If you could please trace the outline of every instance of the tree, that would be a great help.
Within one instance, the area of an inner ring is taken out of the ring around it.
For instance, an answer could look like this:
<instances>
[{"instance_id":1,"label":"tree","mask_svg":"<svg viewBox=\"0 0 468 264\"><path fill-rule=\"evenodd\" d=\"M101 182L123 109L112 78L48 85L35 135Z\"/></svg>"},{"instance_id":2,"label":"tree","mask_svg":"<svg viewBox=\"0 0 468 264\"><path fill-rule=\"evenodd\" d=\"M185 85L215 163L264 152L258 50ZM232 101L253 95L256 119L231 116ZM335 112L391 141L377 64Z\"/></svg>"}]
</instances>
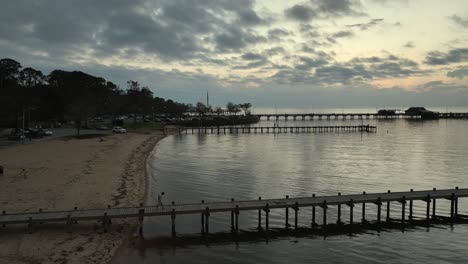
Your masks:
<instances>
[{"instance_id":1,"label":"tree","mask_svg":"<svg viewBox=\"0 0 468 264\"><path fill-rule=\"evenodd\" d=\"M19 124L18 120L19 114L22 111L21 106L21 93L20 88L17 81L19 72L22 67L20 63L12 59L6 58L0 60L0 120L4 122L1 123L12 124L15 120L15 126L17 129Z\"/></svg>"},{"instance_id":2,"label":"tree","mask_svg":"<svg viewBox=\"0 0 468 264\"><path fill-rule=\"evenodd\" d=\"M75 122L78 137L79 136L82 123L83 121L87 127L89 118L94 117L98 111L99 107L104 104L107 88L105 79L77 71L71 72L56 70L50 74L49 79L50 84L60 90L61 95L59 101L60 103L64 104L64 115L69 115Z\"/></svg>"},{"instance_id":3,"label":"tree","mask_svg":"<svg viewBox=\"0 0 468 264\"><path fill-rule=\"evenodd\" d=\"M19 71L22 67L20 63L12 59L6 58L0 60L0 90L2 90L5 86L5 82L8 80L14 81L17 77L19 73Z\"/></svg>"},{"instance_id":4,"label":"tree","mask_svg":"<svg viewBox=\"0 0 468 264\"><path fill-rule=\"evenodd\" d=\"M220 115L224 113L224 109L223 109L220 107L216 107L214 110L214 112L218 115Z\"/></svg>"},{"instance_id":5,"label":"tree","mask_svg":"<svg viewBox=\"0 0 468 264\"><path fill-rule=\"evenodd\" d=\"M244 113L244 115L250 114L250 112L248 111L251 107L252 106L251 103L243 103L245 104L240 104L239 106L242 110Z\"/></svg>"},{"instance_id":6,"label":"tree","mask_svg":"<svg viewBox=\"0 0 468 264\"><path fill-rule=\"evenodd\" d=\"M127 83L128 87L126 95L127 101L126 99L127 111L130 111L133 115L133 126L136 127L136 120L137 116L136 115L139 110L139 94L141 90L138 81L129 80Z\"/></svg>"},{"instance_id":7,"label":"tree","mask_svg":"<svg viewBox=\"0 0 468 264\"><path fill-rule=\"evenodd\" d=\"M200 115L205 115L208 111L209 113L209 107L207 107L204 103L200 102L198 102L195 107L196 112Z\"/></svg>"},{"instance_id":8,"label":"tree","mask_svg":"<svg viewBox=\"0 0 468 264\"><path fill-rule=\"evenodd\" d=\"M31 120L31 110L35 110L39 102L37 96L35 96L35 92L37 88L45 82L45 77L42 72L28 67L20 71L18 75L18 81L20 85L20 90L21 104L23 115L23 126L29 127ZM25 112L28 112L27 118L25 123Z\"/></svg>"},{"instance_id":9,"label":"tree","mask_svg":"<svg viewBox=\"0 0 468 264\"><path fill-rule=\"evenodd\" d=\"M227 112L230 114L235 112L235 104L231 103L233 102L228 102L226 106Z\"/></svg>"}]
</instances>

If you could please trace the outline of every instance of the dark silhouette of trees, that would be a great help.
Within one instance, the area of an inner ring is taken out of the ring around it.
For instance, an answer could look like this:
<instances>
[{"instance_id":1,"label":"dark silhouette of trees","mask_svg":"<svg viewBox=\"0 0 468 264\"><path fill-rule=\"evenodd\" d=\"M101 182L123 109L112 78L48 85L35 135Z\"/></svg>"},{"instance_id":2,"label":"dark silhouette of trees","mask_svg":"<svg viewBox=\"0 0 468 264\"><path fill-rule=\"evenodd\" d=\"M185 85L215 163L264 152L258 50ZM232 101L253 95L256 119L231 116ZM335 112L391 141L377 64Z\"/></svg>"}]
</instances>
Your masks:
<instances>
[{"instance_id":1,"label":"dark silhouette of trees","mask_svg":"<svg viewBox=\"0 0 468 264\"><path fill-rule=\"evenodd\" d=\"M154 96L152 91L147 87L142 87L138 81L131 80L127 81L127 89L123 90L113 83L102 78L78 71L71 71L55 70L46 75L39 71L29 67L25 68L18 62L12 59L6 58L0 60L0 127L29 127L32 123L51 124L74 121L78 136L82 127L89 127L91 121L98 117L106 117L114 123L118 117L125 115L133 115L133 123L136 124L137 120L145 121L161 115L168 117L182 117L188 113L196 113L203 115L212 112L212 108L200 102L195 107L190 104L184 104ZM238 105L230 102L227 106L227 112L236 114L242 110L246 113L251 106L249 103ZM220 115L224 110L218 107L215 112Z\"/></svg>"},{"instance_id":2,"label":"dark silhouette of trees","mask_svg":"<svg viewBox=\"0 0 468 264\"><path fill-rule=\"evenodd\" d=\"M228 102L226 106L227 112L231 114L233 113L236 114L240 112L241 110L240 111L240 106L237 104L231 103L233 102Z\"/></svg>"},{"instance_id":3,"label":"dark silhouette of trees","mask_svg":"<svg viewBox=\"0 0 468 264\"><path fill-rule=\"evenodd\" d=\"M252 106L251 103L242 103L244 104L239 104L239 108L242 109L243 113L244 111L244 115L246 115L250 114L249 110L251 107Z\"/></svg>"},{"instance_id":4,"label":"dark silhouette of trees","mask_svg":"<svg viewBox=\"0 0 468 264\"><path fill-rule=\"evenodd\" d=\"M18 80L19 74L22 67L20 63L14 60L7 58L0 60L0 120L10 125L14 125L17 129L19 126L19 114L22 110L22 102L20 86L19 87Z\"/></svg>"},{"instance_id":5,"label":"dark silhouette of trees","mask_svg":"<svg viewBox=\"0 0 468 264\"><path fill-rule=\"evenodd\" d=\"M211 112L211 107L208 106L201 102L198 102L195 107L196 112L200 115L204 115L210 112Z\"/></svg>"}]
</instances>

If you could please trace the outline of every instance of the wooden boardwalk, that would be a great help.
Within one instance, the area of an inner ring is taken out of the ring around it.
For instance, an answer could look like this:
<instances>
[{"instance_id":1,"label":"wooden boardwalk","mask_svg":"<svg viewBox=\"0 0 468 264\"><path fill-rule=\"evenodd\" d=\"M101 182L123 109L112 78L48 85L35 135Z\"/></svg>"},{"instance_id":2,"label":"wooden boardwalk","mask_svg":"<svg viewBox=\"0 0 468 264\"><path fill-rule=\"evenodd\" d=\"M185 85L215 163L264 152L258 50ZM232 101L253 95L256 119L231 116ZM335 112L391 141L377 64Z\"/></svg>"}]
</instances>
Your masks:
<instances>
[{"instance_id":1,"label":"wooden boardwalk","mask_svg":"<svg viewBox=\"0 0 468 264\"><path fill-rule=\"evenodd\" d=\"M78 221L93 220L101 221L106 231L112 219L121 218L133 218L138 219L141 233L144 217L153 217L170 216L172 220L172 232L175 236L175 220L177 215L201 214L201 224L203 232L209 232L209 214L226 212L231 214L231 231L239 231L238 216L242 211L257 210L259 227L262 227L262 212L265 216L265 228L268 232L269 224L269 212L273 209L286 208L286 227L289 221L288 210L294 210L295 217L294 225L297 229L298 210L302 207L312 207L312 226L316 225L315 218L315 208L323 210L323 225L327 226L327 211L330 206L337 206L338 214L338 221L341 222L341 206L347 206L350 211L350 224L353 224L353 208L355 204L362 204L363 219L365 219L365 203L374 204L377 208L377 222L381 222L381 207L383 203L387 203L387 220L388 220L391 202L398 202L402 209L401 221L405 223L406 204L409 203L409 212L408 221L413 218L413 201L419 200L427 202L426 218L430 220L430 206L432 202L432 216L435 217L435 207L437 199L447 199L451 201L450 215L452 220L458 216L458 198L468 197L468 189L457 189L417 191L403 192L367 193L347 195L323 196L315 196L294 198L272 199L265 199L236 201L232 199L225 202L205 202L190 204L170 204L162 207L150 206L144 206L128 208L112 208L85 210L55 211L47 212L13 213L2 212L0 216L0 224L4 226L14 224L28 224L31 233L36 223L57 222L64 222L69 229Z\"/></svg>"},{"instance_id":2,"label":"wooden boardwalk","mask_svg":"<svg viewBox=\"0 0 468 264\"><path fill-rule=\"evenodd\" d=\"M242 126L222 127L224 126L216 127L194 127L180 128L179 133L185 132L186 134L190 133L193 134L197 133L198 134L267 134L272 133L276 134L285 133L326 133L335 132L333 133L342 132L362 132L373 133L377 132L377 127L368 125L356 125L354 126L267 126L269 127L258 126L240 127Z\"/></svg>"}]
</instances>

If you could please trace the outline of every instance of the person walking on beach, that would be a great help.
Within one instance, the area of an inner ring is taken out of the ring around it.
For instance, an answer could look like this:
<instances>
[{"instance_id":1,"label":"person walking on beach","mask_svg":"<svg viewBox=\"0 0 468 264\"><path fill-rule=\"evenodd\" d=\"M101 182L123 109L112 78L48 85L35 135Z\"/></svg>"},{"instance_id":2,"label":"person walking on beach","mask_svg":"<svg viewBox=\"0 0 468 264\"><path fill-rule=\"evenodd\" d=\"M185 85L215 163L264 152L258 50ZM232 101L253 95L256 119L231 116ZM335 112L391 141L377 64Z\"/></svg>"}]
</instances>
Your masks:
<instances>
[{"instance_id":1,"label":"person walking on beach","mask_svg":"<svg viewBox=\"0 0 468 264\"><path fill-rule=\"evenodd\" d=\"M156 207L158 208L159 207L163 208L164 207L162 201L162 196L166 193L162 192L159 194L158 195L157 199L157 203Z\"/></svg>"}]
</instances>

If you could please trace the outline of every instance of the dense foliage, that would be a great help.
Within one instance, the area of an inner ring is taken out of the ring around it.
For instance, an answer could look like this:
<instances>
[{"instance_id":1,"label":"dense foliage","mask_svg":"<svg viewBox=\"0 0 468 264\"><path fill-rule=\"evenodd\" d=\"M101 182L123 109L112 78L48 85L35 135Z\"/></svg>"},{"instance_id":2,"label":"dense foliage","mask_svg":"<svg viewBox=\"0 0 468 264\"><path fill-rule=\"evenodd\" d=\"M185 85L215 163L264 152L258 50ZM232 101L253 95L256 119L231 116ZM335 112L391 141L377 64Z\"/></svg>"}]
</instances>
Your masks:
<instances>
[{"instance_id":1,"label":"dense foliage","mask_svg":"<svg viewBox=\"0 0 468 264\"><path fill-rule=\"evenodd\" d=\"M79 128L87 125L88 121L98 117L104 117L113 121L122 116L132 116L134 122L147 119L159 115L178 117L188 113L196 113L200 115L213 114L236 114L242 112L247 115L251 103L239 104L228 103L225 110L219 107L213 108L200 102L194 105L180 103L154 96L152 91L147 87L142 87L138 81L129 80L125 91L110 81L78 71L53 70L49 75L45 75L40 71L30 68L23 68L20 62L6 58L0 60L0 127L28 127L35 124L49 124L72 121Z\"/></svg>"}]
</instances>

